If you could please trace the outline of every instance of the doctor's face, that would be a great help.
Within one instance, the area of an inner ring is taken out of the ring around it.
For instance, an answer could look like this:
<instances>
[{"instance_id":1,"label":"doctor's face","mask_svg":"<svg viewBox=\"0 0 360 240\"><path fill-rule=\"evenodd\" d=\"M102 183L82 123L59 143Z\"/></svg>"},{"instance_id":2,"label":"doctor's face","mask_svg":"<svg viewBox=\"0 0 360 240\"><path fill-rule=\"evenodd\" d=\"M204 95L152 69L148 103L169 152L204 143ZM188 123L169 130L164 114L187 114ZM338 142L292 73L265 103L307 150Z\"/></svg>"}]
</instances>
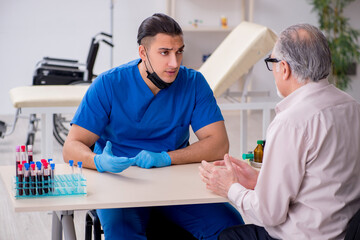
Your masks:
<instances>
[{"instance_id":1,"label":"doctor's face","mask_svg":"<svg viewBox=\"0 0 360 240\"><path fill-rule=\"evenodd\" d=\"M171 36L166 34L160 33L153 37L146 48L146 52L147 56L145 59L148 70L151 74L154 70L160 78L165 82L170 83L174 81L179 71L183 56L184 44L182 35Z\"/></svg>"}]
</instances>

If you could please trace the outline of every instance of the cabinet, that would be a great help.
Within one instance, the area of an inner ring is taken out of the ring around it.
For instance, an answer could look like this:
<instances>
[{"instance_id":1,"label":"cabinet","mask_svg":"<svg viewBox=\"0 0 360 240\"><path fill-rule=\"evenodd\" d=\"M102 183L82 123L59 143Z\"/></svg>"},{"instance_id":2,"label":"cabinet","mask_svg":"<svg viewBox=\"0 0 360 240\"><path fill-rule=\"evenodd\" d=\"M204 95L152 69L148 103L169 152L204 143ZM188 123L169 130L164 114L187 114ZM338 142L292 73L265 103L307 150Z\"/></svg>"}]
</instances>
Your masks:
<instances>
[{"instance_id":1,"label":"cabinet","mask_svg":"<svg viewBox=\"0 0 360 240\"><path fill-rule=\"evenodd\" d=\"M212 53L228 34L242 21L252 21L253 17L253 8L254 0L171 0L166 0L166 10L167 14L175 19L181 26L184 33L185 49L183 61L183 65L196 69L200 67L203 62L203 58ZM222 28L220 24L220 17L222 16L230 17L228 19L228 28ZM203 23L199 23L197 27L193 26L190 21L194 22L197 17L203 20Z\"/></svg>"}]
</instances>

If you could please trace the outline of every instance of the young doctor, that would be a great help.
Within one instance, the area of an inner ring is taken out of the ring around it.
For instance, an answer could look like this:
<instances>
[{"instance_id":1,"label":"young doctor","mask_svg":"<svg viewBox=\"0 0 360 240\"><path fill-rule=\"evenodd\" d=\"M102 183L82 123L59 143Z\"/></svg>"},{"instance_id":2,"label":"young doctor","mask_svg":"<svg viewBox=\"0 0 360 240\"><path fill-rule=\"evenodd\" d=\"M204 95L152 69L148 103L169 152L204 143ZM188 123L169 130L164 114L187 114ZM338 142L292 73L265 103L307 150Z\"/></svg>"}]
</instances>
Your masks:
<instances>
[{"instance_id":1,"label":"young doctor","mask_svg":"<svg viewBox=\"0 0 360 240\"><path fill-rule=\"evenodd\" d=\"M110 70L98 76L85 95L72 121L72 125L63 149L64 160L67 162L71 159L84 162L84 167L96 169L100 172L111 172L118 173L133 165L144 168L164 167L176 164L199 162L204 159L211 161L219 159L228 152L229 144L223 118L210 88L203 76L197 71L181 66L184 48L183 33L177 22L163 14L155 14L142 22L139 28L137 37L140 58ZM243 223L240 214L228 203L175 206L113 209L97 209L106 239L146 239L145 232L151 211L160 211L166 218L182 227L199 239L216 239L219 233L227 227ZM189 146L189 128L190 124L199 140ZM95 143L94 153L89 149Z\"/></svg>"}]
</instances>

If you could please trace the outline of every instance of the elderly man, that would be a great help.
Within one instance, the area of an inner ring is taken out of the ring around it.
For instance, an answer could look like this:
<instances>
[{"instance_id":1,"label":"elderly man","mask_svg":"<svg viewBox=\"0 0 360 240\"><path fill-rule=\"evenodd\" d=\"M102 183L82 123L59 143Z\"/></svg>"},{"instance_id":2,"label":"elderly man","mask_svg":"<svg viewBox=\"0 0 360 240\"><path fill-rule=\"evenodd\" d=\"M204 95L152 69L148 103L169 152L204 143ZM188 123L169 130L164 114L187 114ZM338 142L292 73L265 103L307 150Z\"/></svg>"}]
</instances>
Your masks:
<instances>
[{"instance_id":1,"label":"elderly man","mask_svg":"<svg viewBox=\"0 0 360 240\"><path fill-rule=\"evenodd\" d=\"M259 173L245 163L226 155L224 160L211 164L203 161L199 171L208 188L218 194L228 198L238 209L242 216L253 224L232 227L225 230L219 235L219 240L241 239L343 239L348 221L360 207L360 105L351 97L328 83L327 77L331 66L331 57L326 38L316 27L306 24L300 24L289 27L281 33L272 53L265 61L269 70L273 72L278 93L285 98L276 106L276 117L268 128L262 168Z\"/></svg>"}]
</instances>

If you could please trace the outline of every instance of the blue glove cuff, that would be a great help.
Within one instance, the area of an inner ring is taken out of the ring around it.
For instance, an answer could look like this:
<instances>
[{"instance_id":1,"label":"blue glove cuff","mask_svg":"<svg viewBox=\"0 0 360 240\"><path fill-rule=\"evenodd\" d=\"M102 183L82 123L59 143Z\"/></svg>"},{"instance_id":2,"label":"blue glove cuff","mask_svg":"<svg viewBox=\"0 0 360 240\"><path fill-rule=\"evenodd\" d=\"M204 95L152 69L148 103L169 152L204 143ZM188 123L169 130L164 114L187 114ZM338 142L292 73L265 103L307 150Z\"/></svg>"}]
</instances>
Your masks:
<instances>
[{"instance_id":1,"label":"blue glove cuff","mask_svg":"<svg viewBox=\"0 0 360 240\"><path fill-rule=\"evenodd\" d=\"M100 161L101 161L100 159L100 155L98 154L94 156L94 163L97 170L97 171L103 173L101 172L105 172L104 171L101 166Z\"/></svg>"},{"instance_id":2,"label":"blue glove cuff","mask_svg":"<svg viewBox=\"0 0 360 240\"><path fill-rule=\"evenodd\" d=\"M163 167L164 166L170 166L171 164L171 158L167 152L163 151L162 150L161 154L164 160L163 164L164 163Z\"/></svg>"}]
</instances>

